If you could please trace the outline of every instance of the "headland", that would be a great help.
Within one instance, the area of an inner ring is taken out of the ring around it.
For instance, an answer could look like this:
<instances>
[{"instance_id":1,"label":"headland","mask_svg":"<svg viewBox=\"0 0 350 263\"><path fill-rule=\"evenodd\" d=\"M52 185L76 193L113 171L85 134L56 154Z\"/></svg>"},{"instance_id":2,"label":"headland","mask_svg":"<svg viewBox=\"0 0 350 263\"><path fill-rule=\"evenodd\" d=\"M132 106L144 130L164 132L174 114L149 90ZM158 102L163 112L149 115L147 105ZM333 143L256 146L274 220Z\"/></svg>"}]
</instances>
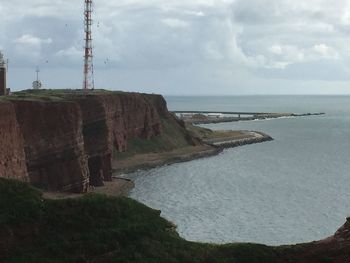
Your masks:
<instances>
[{"instance_id":1,"label":"headland","mask_svg":"<svg viewBox=\"0 0 350 263\"><path fill-rule=\"evenodd\" d=\"M132 182L113 181L113 169L116 174L216 154L224 148L271 139L268 135L249 131L213 131L195 126L178 119L167 110L166 103L162 96L134 93L113 92L98 90L88 92L65 90L21 91L7 97L0 97L0 178L0 262L180 262L234 262L317 263L330 262L339 263L350 262L350 218L333 236L320 241L292 246L271 247L257 244L234 244L220 245L189 242L179 237L174 224L160 217L160 211L154 210L125 197L115 197L123 194L130 189ZM66 192L76 192L67 200ZM36 188L46 191L45 195Z\"/></svg>"},{"instance_id":2,"label":"headland","mask_svg":"<svg viewBox=\"0 0 350 263\"><path fill-rule=\"evenodd\" d=\"M138 169L149 169L157 166L211 156L221 152L224 147L241 145L272 139L256 134L239 131L231 131L213 132L184 122L168 111L166 102L161 95L134 93L116 92L101 90L88 91L70 90L30 90L14 93L10 96L1 97L0 106L2 117L0 128L0 142L3 148L0 154L0 177L16 179L28 182L41 189L51 192L59 192L82 193L104 186L106 182L116 181L119 174L134 171ZM130 189L124 186L125 180L120 183L114 183L117 192L126 193L119 188ZM220 144L211 140L220 140Z\"/></svg>"}]
</instances>

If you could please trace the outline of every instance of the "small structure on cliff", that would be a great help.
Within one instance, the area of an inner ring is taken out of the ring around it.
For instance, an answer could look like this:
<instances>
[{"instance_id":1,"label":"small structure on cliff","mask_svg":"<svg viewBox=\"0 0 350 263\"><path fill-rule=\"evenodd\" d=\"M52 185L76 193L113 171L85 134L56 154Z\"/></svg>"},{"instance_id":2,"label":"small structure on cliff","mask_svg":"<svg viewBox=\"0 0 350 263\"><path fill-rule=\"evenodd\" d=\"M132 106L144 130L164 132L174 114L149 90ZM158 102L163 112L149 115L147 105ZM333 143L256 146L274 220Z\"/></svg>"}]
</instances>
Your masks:
<instances>
[{"instance_id":1,"label":"small structure on cliff","mask_svg":"<svg viewBox=\"0 0 350 263\"><path fill-rule=\"evenodd\" d=\"M0 52L0 96L8 95L10 91L7 88L6 76L7 74L7 61L5 61L5 59L1 51Z\"/></svg>"},{"instance_id":2,"label":"small structure on cliff","mask_svg":"<svg viewBox=\"0 0 350 263\"><path fill-rule=\"evenodd\" d=\"M36 82L35 80L32 84L32 86L34 90L38 90L38 89L42 88L42 83L39 79L39 73L40 71L38 66L36 69Z\"/></svg>"}]
</instances>

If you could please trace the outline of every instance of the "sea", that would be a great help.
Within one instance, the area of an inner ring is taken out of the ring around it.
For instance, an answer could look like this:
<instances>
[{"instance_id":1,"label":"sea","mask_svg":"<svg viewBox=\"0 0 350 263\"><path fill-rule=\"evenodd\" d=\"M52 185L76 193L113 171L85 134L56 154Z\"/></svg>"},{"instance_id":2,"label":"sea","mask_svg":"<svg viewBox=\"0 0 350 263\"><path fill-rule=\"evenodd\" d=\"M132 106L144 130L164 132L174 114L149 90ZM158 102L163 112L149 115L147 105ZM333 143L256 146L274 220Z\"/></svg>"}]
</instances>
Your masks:
<instances>
[{"instance_id":1,"label":"sea","mask_svg":"<svg viewBox=\"0 0 350 263\"><path fill-rule=\"evenodd\" d=\"M136 187L129 193L131 197L155 209L161 210L161 215L176 224L179 234L186 240L221 244L225 243L248 242L272 245L283 245L308 242L325 238L334 234L350 214L350 96L252 96L196 97L166 97L169 110L237 111L252 112L288 112L299 113L326 112L324 116L313 116L247 121L205 125L201 126L216 130L245 130L262 131L273 137L274 141L228 149L216 156L160 167L147 171L140 171L127 176L135 181Z\"/></svg>"}]
</instances>

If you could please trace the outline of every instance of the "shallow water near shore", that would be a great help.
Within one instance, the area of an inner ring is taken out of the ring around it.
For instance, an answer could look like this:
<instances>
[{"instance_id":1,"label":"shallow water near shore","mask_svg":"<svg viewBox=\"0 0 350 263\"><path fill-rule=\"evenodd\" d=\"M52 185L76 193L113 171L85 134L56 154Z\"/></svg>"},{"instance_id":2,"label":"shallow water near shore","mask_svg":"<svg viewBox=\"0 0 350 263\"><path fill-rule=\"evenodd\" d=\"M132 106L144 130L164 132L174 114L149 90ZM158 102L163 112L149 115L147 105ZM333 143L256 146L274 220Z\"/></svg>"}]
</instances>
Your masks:
<instances>
[{"instance_id":1,"label":"shallow water near shore","mask_svg":"<svg viewBox=\"0 0 350 263\"><path fill-rule=\"evenodd\" d=\"M248 96L246 97L167 97L169 110L259 111L266 112L292 112L296 113L319 112L326 112L326 116L317 116L215 124L204 126L213 129L233 129L262 131L273 137L274 141L240 147L226 150L218 156L191 161L134 173L127 176L135 181L135 188L131 191L130 196L154 208L163 211L161 215L177 224L180 235L189 240L205 242L227 243L232 242L252 242L272 245L291 244L318 240L331 235L345 222L345 218L350 215L350 138L350 96Z\"/></svg>"}]
</instances>

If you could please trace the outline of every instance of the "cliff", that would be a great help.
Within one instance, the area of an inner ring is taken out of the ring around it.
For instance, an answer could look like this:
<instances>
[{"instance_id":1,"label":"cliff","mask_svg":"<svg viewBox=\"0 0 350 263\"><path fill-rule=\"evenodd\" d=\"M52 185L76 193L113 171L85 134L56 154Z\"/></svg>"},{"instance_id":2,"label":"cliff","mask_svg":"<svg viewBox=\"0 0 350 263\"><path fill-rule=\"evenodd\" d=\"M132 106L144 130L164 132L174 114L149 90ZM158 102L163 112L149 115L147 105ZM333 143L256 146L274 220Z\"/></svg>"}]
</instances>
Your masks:
<instances>
[{"instance_id":1,"label":"cliff","mask_svg":"<svg viewBox=\"0 0 350 263\"><path fill-rule=\"evenodd\" d=\"M186 144L190 145L195 143L181 124L168 112L165 100L160 95L99 91L85 93L74 91L27 91L17 93L0 101L0 144L2 148L0 152L0 177L12 178L30 182L37 187L52 191L85 192L89 186L102 186L104 181L111 181L112 161L118 152L126 151L130 140L137 138L144 140L148 140L162 135L164 121L173 129L181 131L181 135Z\"/></svg>"},{"instance_id":2,"label":"cliff","mask_svg":"<svg viewBox=\"0 0 350 263\"><path fill-rule=\"evenodd\" d=\"M55 191L55 190L70 191L86 191L89 180L89 172L87 168L87 162L82 131L82 116L80 108L76 103L66 102L30 101L25 101L19 100L10 102L15 106L16 117L19 127L24 140L24 148L29 179L32 184L40 188Z\"/></svg>"},{"instance_id":3,"label":"cliff","mask_svg":"<svg viewBox=\"0 0 350 263\"><path fill-rule=\"evenodd\" d=\"M0 143L1 147L0 154L0 176L6 178L12 178L24 181L28 181L29 179L27 171L25 155L24 150L24 143L22 135L20 128L16 119L16 114L14 105L12 103L4 102L0 104Z\"/></svg>"}]
</instances>

